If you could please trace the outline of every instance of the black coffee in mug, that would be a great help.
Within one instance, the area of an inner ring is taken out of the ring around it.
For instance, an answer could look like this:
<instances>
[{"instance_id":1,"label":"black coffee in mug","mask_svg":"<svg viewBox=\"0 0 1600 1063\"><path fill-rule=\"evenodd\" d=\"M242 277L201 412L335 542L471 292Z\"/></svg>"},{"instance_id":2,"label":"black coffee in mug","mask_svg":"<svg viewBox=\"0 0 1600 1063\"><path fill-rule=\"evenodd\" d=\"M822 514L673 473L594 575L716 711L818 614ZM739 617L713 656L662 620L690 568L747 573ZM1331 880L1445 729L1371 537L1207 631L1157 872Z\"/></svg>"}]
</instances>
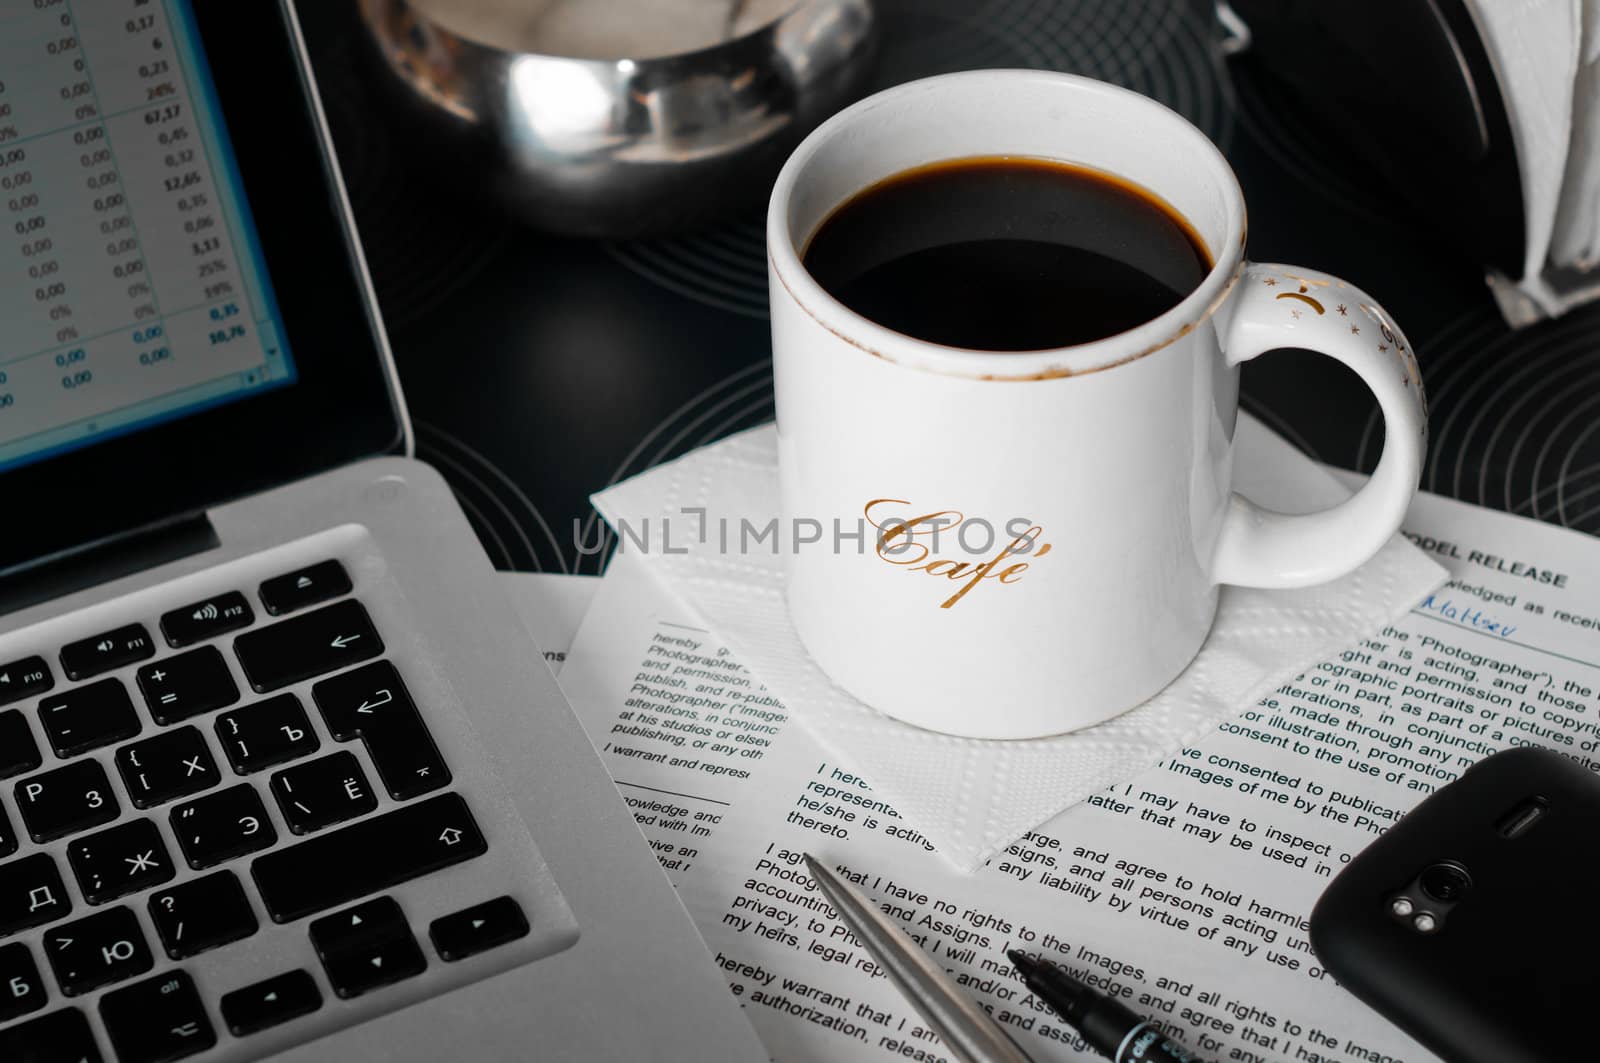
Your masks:
<instances>
[{"instance_id":1,"label":"black coffee in mug","mask_svg":"<svg viewBox=\"0 0 1600 1063\"><path fill-rule=\"evenodd\" d=\"M849 308L888 328L922 340L957 347L1000 352L1047 349L1091 342L1131 329L1172 308L1196 288L1211 269L1210 257L1190 225L1157 197L1108 173L1049 160L1023 157L970 157L939 162L896 174L856 194L823 222L803 254L803 263L824 289Z\"/></svg>"}]
</instances>

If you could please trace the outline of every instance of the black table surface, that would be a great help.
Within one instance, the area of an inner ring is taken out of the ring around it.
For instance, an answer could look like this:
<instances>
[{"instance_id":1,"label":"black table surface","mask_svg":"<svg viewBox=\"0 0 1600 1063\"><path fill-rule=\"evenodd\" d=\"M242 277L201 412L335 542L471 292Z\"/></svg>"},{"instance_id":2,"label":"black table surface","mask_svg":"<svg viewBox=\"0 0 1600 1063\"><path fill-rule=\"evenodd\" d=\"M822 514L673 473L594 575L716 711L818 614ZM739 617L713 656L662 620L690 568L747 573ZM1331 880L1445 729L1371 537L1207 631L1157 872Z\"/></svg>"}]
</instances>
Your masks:
<instances>
[{"instance_id":1,"label":"black table surface","mask_svg":"<svg viewBox=\"0 0 1600 1063\"><path fill-rule=\"evenodd\" d=\"M587 496L604 486L773 416L763 233L759 207L714 230L674 238L611 242L565 240L522 227L472 190L470 178L424 163L416 140L395 109L350 0L301 4L308 41L416 431L418 456L446 474L495 563L506 570L595 573L604 558L578 550L575 530L593 514ZM971 67L1042 67L1092 75L1150 94L1185 115L1223 148L1239 175L1250 211L1250 257L1332 271L1381 297L1418 350L1431 405L1431 448L1423 489L1598 534L1600 521L1600 305L1514 332L1501 321L1478 268L1415 218L1388 188L1326 144L1249 56L1223 60L1206 0L878 0L882 36L874 87ZM1352 373L1322 356L1286 350L1251 363L1243 370L1242 405L1319 460L1369 472L1383 441L1375 403Z\"/></svg>"}]
</instances>

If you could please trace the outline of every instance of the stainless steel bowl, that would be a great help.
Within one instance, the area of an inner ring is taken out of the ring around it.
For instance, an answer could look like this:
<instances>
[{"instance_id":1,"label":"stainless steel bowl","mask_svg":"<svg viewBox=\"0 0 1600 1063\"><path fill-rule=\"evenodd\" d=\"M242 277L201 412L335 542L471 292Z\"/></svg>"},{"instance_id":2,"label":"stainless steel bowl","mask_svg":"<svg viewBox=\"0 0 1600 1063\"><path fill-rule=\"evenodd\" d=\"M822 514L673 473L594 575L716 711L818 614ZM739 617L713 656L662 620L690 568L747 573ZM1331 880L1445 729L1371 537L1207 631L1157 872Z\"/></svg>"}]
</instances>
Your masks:
<instances>
[{"instance_id":1,"label":"stainless steel bowl","mask_svg":"<svg viewBox=\"0 0 1600 1063\"><path fill-rule=\"evenodd\" d=\"M508 206L540 228L581 236L622 237L678 231L699 226L763 200L784 157L812 127L861 93L870 61L875 27L871 0L798 0L787 13L758 29L697 51L652 58L588 59L516 51L449 30L406 0L357 0L384 64L398 76L399 96L426 128L451 170L487 185Z\"/></svg>"}]
</instances>

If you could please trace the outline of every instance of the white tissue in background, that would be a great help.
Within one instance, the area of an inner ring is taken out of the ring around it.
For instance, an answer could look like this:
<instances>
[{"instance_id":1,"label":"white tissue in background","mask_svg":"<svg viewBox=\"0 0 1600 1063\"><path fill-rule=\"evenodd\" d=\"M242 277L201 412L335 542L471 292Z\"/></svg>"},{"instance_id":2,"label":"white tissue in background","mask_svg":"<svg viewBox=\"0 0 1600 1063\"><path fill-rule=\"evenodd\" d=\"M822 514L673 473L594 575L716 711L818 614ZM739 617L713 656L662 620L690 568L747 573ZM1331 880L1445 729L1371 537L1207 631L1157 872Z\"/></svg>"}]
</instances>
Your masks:
<instances>
[{"instance_id":1,"label":"white tissue in background","mask_svg":"<svg viewBox=\"0 0 1600 1063\"><path fill-rule=\"evenodd\" d=\"M732 437L605 490L593 502L613 527L626 520L637 532L648 518L654 551L646 554L645 565L702 618L842 768L860 775L955 867L969 872L1029 830L1089 796L1144 772L1318 661L1330 658L1403 614L1443 580L1446 572L1397 535L1359 570L1324 586L1288 591L1223 588L1214 632L1189 668L1157 697L1108 722L1072 734L1027 741L991 741L953 737L910 727L876 712L833 685L806 655L788 619L783 596L782 558L766 552L720 554L716 521L723 516L734 522L730 542L736 544L741 517L759 529L778 514L775 435L770 425ZM1350 494L1334 478L1250 417L1240 415L1234 486L1262 504L1287 513L1320 509ZM672 550L686 553L662 553L661 522L670 522ZM704 520L709 532L704 546L694 542ZM705 515L685 515L682 508L699 506Z\"/></svg>"},{"instance_id":2,"label":"white tissue in background","mask_svg":"<svg viewBox=\"0 0 1600 1063\"><path fill-rule=\"evenodd\" d=\"M1600 0L1584 0L1581 54L1573 87L1572 130L1560 202L1552 235L1549 258L1553 265L1590 269L1600 264Z\"/></svg>"},{"instance_id":3,"label":"white tissue in background","mask_svg":"<svg viewBox=\"0 0 1600 1063\"><path fill-rule=\"evenodd\" d=\"M1535 279L1544 268L1565 170L1571 122L1573 81L1577 67L1580 25L1579 0L1469 0L1499 82L1518 156L1526 225L1523 280Z\"/></svg>"}]
</instances>

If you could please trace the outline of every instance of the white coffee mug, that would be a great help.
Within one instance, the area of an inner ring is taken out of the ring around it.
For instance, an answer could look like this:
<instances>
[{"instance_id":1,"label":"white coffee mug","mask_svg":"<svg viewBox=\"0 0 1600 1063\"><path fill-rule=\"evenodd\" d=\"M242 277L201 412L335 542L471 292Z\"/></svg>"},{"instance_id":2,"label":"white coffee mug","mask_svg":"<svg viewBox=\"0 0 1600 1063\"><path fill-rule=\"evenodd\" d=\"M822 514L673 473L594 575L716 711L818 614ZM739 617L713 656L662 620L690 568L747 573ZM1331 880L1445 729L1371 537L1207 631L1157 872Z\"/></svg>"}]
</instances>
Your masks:
<instances>
[{"instance_id":1,"label":"white coffee mug","mask_svg":"<svg viewBox=\"0 0 1600 1063\"><path fill-rule=\"evenodd\" d=\"M783 525L824 529L786 550L788 609L814 661L845 690L885 714L940 732L991 738L1028 738L1080 729L1138 705L1176 677L1198 652L1212 625L1220 584L1287 589L1327 581L1360 566L1396 531L1418 484L1426 439L1425 404L1415 358L1393 320L1359 288L1317 271L1244 261L1245 209L1239 184L1223 156L1202 133L1158 102L1112 85L1055 72L997 70L957 73L904 84L861 101L820 126L794 152L775 183L767 224ZM941 159L1001 155L1047 158L1099 169L1136 183L1188 220L1216 263L1199 286L1172 309L1128 331L1070 348L1000 354L942 346L892 331L848 309L825 291L801 264L806 245L830 213L854 194L893 174ZM1353 498L1324 512L1293 517L1265 511L1230 490L1239 364L1280 346L1316 349L1354 369L1376 396L1385 419L1385 444L1377 471Z\"/></svg>"}]
</instances>

